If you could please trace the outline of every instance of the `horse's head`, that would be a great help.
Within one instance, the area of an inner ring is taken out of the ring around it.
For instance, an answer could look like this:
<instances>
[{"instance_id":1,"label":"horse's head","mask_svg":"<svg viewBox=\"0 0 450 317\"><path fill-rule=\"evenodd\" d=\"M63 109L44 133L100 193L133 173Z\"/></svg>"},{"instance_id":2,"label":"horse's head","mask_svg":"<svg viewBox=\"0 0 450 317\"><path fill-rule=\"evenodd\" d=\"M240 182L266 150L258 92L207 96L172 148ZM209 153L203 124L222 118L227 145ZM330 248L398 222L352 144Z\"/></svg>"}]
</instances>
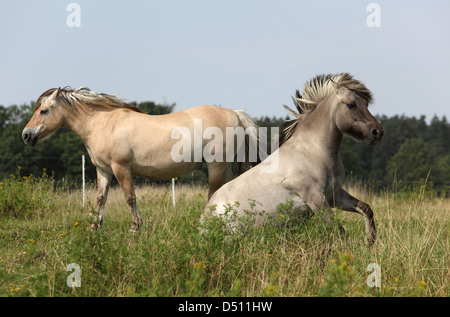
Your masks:
<instances>
[{"instance_id":1,"label":"horse's head","mask_svg":"<svg viewBox=\"0 0 450 317\"><path fill-rule=\"evenodd\" d=\"M61 91L61 88L52 88L43 93L37 100L34 114L22 132L22 139L26 145L34 146L40 139L43 139L49 136L62 126L63 122L63 115L61 111L59 111L58 97Z\"/></svg>"},{"instance_id":2,"label":"horse's head","mask_svg":"<svg viewBox=\"0 0 450 317\"><path fill-rule=\"evenodd\" d=\"M381 126L368 110L368 105L371 99L371 95L369 91L367 91L367 95L359 93L340 84L335 84L336 97L336 112L335 121L336 125L341 132L348 134L358 141L363 141L369 144L377 144L382 140L384 133L383 127Z\"/></svg>"}]
</instances>

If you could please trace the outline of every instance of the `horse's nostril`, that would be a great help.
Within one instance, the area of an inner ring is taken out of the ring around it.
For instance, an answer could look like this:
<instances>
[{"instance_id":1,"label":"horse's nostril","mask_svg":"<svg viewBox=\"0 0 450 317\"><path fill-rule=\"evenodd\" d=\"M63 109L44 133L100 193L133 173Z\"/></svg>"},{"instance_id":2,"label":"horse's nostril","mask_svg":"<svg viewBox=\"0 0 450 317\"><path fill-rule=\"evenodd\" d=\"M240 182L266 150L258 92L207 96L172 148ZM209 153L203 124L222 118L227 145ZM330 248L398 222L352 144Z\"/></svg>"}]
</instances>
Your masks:
<instances>
[{"instance_id":1,"label":"horse's nostril","mask_svg":"<svg viewBox=\"0 0 450 317\"><path fill-rule=\"evenodd\" d=\"M22 134L22 139L25 144L30 145L34 142L35 143L36 143L34 139L37 137L32 133L33 132L27 131L23 133Z\"/></svg>"},{"instance_id":2,"label":"horse's nostril","mask_svg":"<svg viewBox=\"0 0 450 317\"><path fill-rule=\"evenodd\" d=\"M380 135L380 131L377 129L373 129L372 131L372 135L376 137Z\"/></svg>"}]
</instances>

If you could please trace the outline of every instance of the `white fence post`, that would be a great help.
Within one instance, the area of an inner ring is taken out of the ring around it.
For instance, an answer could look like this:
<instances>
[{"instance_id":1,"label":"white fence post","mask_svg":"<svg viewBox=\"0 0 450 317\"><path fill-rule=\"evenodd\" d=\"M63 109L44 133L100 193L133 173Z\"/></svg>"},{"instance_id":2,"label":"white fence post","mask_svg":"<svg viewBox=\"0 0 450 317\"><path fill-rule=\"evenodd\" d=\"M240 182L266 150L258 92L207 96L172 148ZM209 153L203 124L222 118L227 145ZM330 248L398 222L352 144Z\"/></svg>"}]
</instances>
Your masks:
<instances>
[{"instance_id":1,"label":"white fence post","mask_svg":"<svg viewBox=\"0 0 450 317\"><path fill-rule=\"evenodd\" d=\"M175 178L172 178L172 187L173 201L173 205L175 208Z\"/></svg>"},{"instance_id":2,"label":"white fence post","mask_svg":"<svg viewBox=\"0 0 450 317\"><path fill-rule=\"evenodd\" d=\"M85 205L85 155L82 155L82 206L84 209Z\"/></svg>"}]
</instances>

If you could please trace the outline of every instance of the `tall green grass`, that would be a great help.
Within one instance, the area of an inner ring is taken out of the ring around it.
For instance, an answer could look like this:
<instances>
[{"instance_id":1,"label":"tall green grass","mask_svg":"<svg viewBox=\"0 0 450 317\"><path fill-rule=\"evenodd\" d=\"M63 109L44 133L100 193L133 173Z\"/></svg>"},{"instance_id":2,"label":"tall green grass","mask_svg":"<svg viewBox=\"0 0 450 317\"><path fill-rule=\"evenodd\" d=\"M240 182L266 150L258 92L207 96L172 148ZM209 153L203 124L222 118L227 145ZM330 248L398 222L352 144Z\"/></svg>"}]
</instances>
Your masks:
<instances>
[{"instance_id":1,"label":"tall green grass","mask_svg":"<svg viewBox=\"0 0 450 317\"><path fill-rule=\"evenodd\" d=\"M108 199L104 229L93 231L90 226L95 212L95 188L89 188L87 198L88 206L81 208L81 191L55 187L52 178L45 174L38 178L21 176L19 172L0 182L0 296L445 296L449 296L449 222L450 200L431 192L426 188L382 193L373 197L359 187L351 187L349 191L369 203L374 211L379 238L373 247L366 247L363 219L359 215L337 210L332 220L333 226L326 228L319 214L297 222L291 222L280 207L280 222L288 222L283 226L248 227L244 234L231 234L219 219L206 221L207 229L200 233L203 226L199 220L206 204L207 191L205 187L177 186L176 206L173 208L170 187L140 187L136 189L140 213L145 223L140 232L130 233L131 215L120 188L112 188ZM66 280L70 273L66 268L70 263L77 263L81 269L81 287L67 287ZM368 287L367 279L371 272L366 269L370 263L376 263L381 269L381 287ZM343 236L337 226L341 225L347 230Z\"/></svg>"}]
</instances>

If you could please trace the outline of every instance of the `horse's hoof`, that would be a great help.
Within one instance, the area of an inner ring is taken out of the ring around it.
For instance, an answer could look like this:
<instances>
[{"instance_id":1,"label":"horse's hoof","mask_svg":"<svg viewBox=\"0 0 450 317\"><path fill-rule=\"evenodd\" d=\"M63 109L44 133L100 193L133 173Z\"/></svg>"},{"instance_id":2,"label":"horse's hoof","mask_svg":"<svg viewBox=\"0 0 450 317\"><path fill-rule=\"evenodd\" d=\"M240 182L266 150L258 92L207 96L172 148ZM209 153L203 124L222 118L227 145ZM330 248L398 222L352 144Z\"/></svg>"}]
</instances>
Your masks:
<instances>
[{"instance_id":1,"label":"horse's hoof","mask_svg":"<svg viewBox=\"0 0 450 317\"><path fill-rule=\"evenodd\" d=\"M90 227L92 229L90 230L95 230L99 229L99 225L96 223L92 223Z\"/></svg>"},{"instance_id":2,"label":"horse's hoof","mask_svg":"<svg viewBox=\"0 0 450 317\"><path fill-rule=\"evenodd\" d=\"M138 232L140 231L140 227L141 227L143 223L142 219L138 219L140 220L133 221L132 227L130 228L130 232Z\"/></svg>"},{"instance_id":3,"label":"horse's hoof","mask_svg":"<svg viewBox=\"0 0 450 317\"><path fill-rule=\"evenodd\" d=\"M140 229L138 226L137 228L133 226L134 227L131 227L129 231L133 233L139 232L140 230Z\"/></svg>"},{"instance_id":4,"label":"horse's hoof","mask_svg":"<svg viewBox=\"0 0 450 317\"><path fill-rule=\"evenodd\" d=\"M373 246L376 240L376 237L369 236L368 238L367 236L366 243L369 246Z\"/></svg>"}]
</instances>

